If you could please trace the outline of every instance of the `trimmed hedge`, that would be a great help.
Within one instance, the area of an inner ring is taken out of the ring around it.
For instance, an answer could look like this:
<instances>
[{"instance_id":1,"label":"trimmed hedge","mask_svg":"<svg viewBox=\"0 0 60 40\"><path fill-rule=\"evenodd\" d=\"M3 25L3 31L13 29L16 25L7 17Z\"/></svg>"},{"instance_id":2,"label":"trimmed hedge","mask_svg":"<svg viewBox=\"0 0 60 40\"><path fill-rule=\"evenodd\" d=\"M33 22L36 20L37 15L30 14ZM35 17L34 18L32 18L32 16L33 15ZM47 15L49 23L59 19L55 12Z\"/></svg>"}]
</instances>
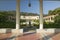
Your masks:
<instances>
[{"instance_id":1,"label":"trimmed hedge","mask_svg":"<svg viewBox=\"0 0 60 40\"><path fill-rule=\"evenodd\" d=\"M15 28L15 22L1 22L0 24L0 28Z\"/></svg>"},{"instance_id":2,"label":"trimmed hedge","mask_svg":"<svg viewBox=\"0 0 60 40\"><path fill-rule=\"evenodd\" d=\"M52 23L46 24L45 22L44 27L45 28L60 28L60 24L56 23Z\"/></svg>"}]
</instances>

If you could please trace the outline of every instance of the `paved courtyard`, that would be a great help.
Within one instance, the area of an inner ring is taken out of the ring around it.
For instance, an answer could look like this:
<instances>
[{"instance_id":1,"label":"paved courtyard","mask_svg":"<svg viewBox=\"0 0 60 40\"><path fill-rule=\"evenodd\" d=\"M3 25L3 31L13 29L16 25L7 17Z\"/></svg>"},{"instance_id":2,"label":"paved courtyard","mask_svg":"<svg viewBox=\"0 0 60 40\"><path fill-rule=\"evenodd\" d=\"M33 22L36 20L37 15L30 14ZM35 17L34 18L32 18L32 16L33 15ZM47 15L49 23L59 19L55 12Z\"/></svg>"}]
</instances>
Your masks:
<instances>
[{"instance_id":1,"label":"paved courtyard","mask_svg":"<svg viewBox=\"0 0 60 40\"><path fill-rule=\"evenodd\" d=\"M43 40L39 37L42 37L38 34L34 33L29 33L31 34L27 34L21 35L17 37L15 37L15 40ZM8 34L0 34L0 40L6 40L11 37L12 34L10 33L6 33ZM57 34L51 37L52 39L53 40L60 40L60 33Z\"/></svg>"}]
</instances>

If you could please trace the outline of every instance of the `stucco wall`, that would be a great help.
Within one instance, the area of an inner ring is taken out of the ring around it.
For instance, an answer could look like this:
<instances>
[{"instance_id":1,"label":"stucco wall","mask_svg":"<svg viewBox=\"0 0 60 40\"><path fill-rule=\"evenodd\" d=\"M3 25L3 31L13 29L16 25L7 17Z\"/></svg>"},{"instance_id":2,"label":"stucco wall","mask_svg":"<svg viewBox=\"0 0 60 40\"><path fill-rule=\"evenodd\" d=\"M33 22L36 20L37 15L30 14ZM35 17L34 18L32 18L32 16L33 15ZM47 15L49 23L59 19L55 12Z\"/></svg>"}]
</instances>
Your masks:
<instances>
[{"instance_id":1,"label":"stucco wall","mask_svg":"<svg viewBox=\"0 0 60 40\"><path fill-rule=\"evenodd\" d=\"M48 29L44 29L45 32L56 33L60 32L60 29L52 28ZM16 29L6 29L2 28L1 30L0 28L0 33L9 33L9 32L13 33ZM43 33L42 29L41 31L38 29L36 29L37 34L38 33L42 31ZM20 33L23 33L23 29L19 29Z\"/></svg>"},{"instance_id":2,"label":"stucco wall","mask_svg":"<svg viewBox=\"0 0 60 40\"><path fill-rule=\"evenodd\" d=\"M48 28L50 29L39 30L41 29L36 29L36 31L37 33L42 32L54 33L56 33L60 32L60 29L52 28Z\"/></svg>"}]
</instances>

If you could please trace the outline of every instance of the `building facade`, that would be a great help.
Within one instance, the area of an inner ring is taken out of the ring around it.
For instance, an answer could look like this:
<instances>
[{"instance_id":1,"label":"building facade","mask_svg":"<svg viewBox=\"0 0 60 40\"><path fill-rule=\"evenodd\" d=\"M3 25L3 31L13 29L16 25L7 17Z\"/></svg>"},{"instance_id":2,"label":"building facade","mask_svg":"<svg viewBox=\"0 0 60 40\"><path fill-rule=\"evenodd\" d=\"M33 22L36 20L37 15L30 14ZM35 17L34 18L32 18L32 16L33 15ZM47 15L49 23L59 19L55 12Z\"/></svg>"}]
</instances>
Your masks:
<instances>
[{"instance_id":1,"label":"building facade","mask_svg":"<svg viewBox=\"0 0 60 40\"><path fill-rule=\"evenodd\" d=\"M31 21L34 20L39 20L39 16L38 15L36 16L37 15L33 16L23 16L23 14L20 18L20 19L24 20L28 20L26 21L31 20ZM54 22L54 18L58 15L49 15L44 17L43 18L45 22ZM10 16L7 18L11 21L13 21L17 18L14 16Z\"/></svg>"}]
</instances>

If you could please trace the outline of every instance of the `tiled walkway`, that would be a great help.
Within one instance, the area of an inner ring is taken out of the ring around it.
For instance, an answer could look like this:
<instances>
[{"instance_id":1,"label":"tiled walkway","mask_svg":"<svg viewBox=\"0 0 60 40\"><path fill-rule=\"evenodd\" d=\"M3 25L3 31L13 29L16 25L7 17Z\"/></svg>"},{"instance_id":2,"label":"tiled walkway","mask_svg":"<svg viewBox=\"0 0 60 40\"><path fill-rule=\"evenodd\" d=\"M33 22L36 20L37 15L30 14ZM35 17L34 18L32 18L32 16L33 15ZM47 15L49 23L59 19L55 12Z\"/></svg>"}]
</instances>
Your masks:
<instances>
[{"instance_id":1,"label":"tiled walkway","mask_svg":"<svg viewBox=\"0 0 60 40\"><path fill-rule=\"evenodd\" d=\"M31 33L33 34L25 34L21 36L16 37L16 40L40 40L40 35L35 33ZM9 33L6 33L8 34L0 34L0 40L5 40L11 36L13 34ZM53 40L60 40L60 33L57 34L52 37Z\"/></svg>"},{"instance_id":2,"label":"tiled walkway","mask_svg":"<svg viewBox=\"0 0 60 40\"><path fill-rule=\"evenodd\" d=\"M16 40L38 40L39 39L39 35L35 33L32 34L24 35L16 38Z\"/></svg>"},{"instance_id":3,"label":"tiled walkway","mask_svg":"<svg viewBox=\"0 0 60 40\"><path fill-rule=\"evenodd\" d=\"M11 33L6 33L8 34L0 34L0 40L5 40L11 36Z\"/></svg>"},{"instance_id":4,"label":"tiled walkway","mask_svg":"<svg viewBox=\"0 0 60 40\"><path fill-rule=\"evenodd\" d=\"M54 40L60 40L60 33L57 34L51 38Z\"/></svg>"}]
</instances>

